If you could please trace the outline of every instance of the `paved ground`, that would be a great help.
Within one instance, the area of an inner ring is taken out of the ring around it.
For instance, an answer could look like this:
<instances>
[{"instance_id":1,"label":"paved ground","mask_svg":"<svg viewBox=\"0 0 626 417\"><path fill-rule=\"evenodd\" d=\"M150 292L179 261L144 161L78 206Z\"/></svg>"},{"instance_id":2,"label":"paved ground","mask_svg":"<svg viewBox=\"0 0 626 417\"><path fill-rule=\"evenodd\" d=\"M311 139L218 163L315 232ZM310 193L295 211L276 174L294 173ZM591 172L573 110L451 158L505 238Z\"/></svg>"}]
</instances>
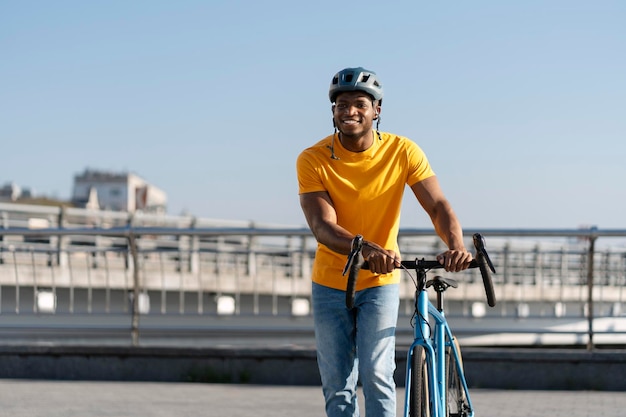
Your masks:
<instances>
[{"instance_id":1,"label":"paved ground","mask_svg":"<svg viewBox=\"0 0 626 417\"><path fill-rule=\"evenodd\" d=\"M169 383L100 382L68 381L0 380L0 415L15 417L181 417L238 417L242 416L265 417L320 417L324 414L320 388L313 386L271 386ZM477 417L614 417L621 416L626 408L626 395L622 392L474 390L471 393ZM400 410L397 416L403 416Z\"/></svg>"}]
</instances>

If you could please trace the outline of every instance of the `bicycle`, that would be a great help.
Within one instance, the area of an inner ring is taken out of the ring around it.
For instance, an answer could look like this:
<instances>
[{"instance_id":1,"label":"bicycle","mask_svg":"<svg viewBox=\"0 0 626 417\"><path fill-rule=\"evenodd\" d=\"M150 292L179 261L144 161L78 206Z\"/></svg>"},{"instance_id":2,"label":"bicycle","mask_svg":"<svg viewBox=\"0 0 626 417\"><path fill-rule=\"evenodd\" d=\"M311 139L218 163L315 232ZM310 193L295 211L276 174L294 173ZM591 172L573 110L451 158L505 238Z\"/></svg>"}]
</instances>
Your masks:
<instances>
[{"instance_id":1,"label":"bicycle","mask_svg":"<svg viewBox=\"0 0 626 417\"><path fill-rule=\"evenodd\" d=\"M417 277L412 277L416 288L415 297L415 310L411 323L414 329L414 339L408 351L406 371L404 417L473 417L474 413L464 372L459 345L451 330L445 317L443 305L445 290L458 287L457 281L439 276L427 281L427 272L444 267L436 260L426 260L422 258L411 261L401 261L401 267L408 271L415 271ZM473 241L476 253L469 268L479 268L482 277L488 304L491 308L497 304L491 276L495 269L484 246L484 238L479 234L473 234ZM342 275L349 271L346 293L346 306L350 309L354 307L355 287L359 270L368 268L367 262L363 262L361 254L364 239L360 234L353 239L350 253ZM427 290L430 286L437 292L436 307L430 302ZM429 318L436 322L432 327Z\"/></svg>"}]
</instances>

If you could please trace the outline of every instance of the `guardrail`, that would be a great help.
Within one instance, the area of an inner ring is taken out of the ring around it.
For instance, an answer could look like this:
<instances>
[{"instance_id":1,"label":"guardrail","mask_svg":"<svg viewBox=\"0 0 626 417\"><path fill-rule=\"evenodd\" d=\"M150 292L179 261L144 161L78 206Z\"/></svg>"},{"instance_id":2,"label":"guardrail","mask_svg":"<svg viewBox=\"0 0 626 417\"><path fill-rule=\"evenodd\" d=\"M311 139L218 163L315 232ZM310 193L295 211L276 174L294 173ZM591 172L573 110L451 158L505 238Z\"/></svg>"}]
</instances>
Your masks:
<instances>
[{"instance_id":1,"label":"guardrail","mask_svg":"<svg viewBox=\"0 0 626 417\"><path fill-rule=\"evenodd\" d=\"M83 220L62 227L28 228L29 222L4 215L4 228L0 228L0 315L4 317L29 315L114 316L129 317L133 344L139 343L140 317L211 317L226 316L249 317L310 317L310 270L316 243L308 229L299 227L256 227L249 222L225 222L161 217L151 223L144 218L138 226L134 223L139 216L117 215L120 221L108 222L109 227L79 225L88 216L82 211ZM498 271L494 277L498 306L490 311L485 308L482 284L476 271L467 271L456 276L462 283L461 289L448 292L448 317L468 318L479 325L464 330L481 335L496 327L495 321L545 319L555 322L587 321L587 328L574 327L563 330L535 327L515 330L528 333L557 332L585 336L588 348L594 346L594 335L626 333L615 325L599 328L597 319L622 319L625 300L626 248L619 239L626 238L626 230L602 230L591 228L582 230L553 229L549 230L489 229L475 230L486 236L488 249ZM399 240L404 259L433 256L444 248L431 229L401 229ZM401 284L402 315L411 315L414 286L406 273ZM62 219L71 217L66 214L57 214ZM476 231L466 229L467 237ZM100 217L115 217L107 212Z\"/></svg>"}]
</instances>

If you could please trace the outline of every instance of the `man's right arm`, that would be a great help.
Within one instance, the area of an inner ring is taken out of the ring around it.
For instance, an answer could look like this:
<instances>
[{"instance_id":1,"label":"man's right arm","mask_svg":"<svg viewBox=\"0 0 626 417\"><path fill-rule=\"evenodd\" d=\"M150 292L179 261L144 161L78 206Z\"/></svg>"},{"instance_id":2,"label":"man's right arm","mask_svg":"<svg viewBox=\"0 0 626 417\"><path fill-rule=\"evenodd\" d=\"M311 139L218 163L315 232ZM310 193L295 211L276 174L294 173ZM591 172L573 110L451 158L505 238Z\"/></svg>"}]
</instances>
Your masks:
<instances>
[{"instance_id":1,"label":"man's right arm","mask_svg":"<svg viewBox=\"0 0 626 417\"><path fill-rule=\"evenodd\" d=\"M331 199L327 192L312 192L308 193L300 194L300 203L306 218L307 222L317 241L335 252L346 255L350 253L352 241L355 236L337 223L337 214ZM400 266L400 256L395 251L386 249L373 242L365 241L362 252L363 256L370 264L370 271L377 273L390 273L395 268Z\"/></svg>"},{"instance_id":2,"label":"man's right arm","mask_svg":"<svg viewBox=\"0 0 626 417\"><path fill-rule=\"evenodd\" d=\"M311 230L317 241L335 252L343 254L349 254L351 247L351 242L355 236L337 224L337 214L331 199L326 191L300 194L300 204L304 213L307 222Z\"/></svg>"}]
</instances>

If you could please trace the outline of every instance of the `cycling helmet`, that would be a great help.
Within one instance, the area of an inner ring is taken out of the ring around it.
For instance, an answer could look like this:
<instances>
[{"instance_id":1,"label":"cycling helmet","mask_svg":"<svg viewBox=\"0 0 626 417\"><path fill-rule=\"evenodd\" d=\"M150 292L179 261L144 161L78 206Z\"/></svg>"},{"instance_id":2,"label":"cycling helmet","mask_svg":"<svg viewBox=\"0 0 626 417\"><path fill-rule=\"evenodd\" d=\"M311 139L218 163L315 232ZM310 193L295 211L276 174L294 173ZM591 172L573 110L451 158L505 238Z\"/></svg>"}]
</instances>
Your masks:
<instances>
[{"instance_id":1,"label":"cycling helmet","mask_svg":"<svg viewBox=\"0 0 626 417\"><path fill-rule=\"evenodd\" d=\"M331 102L335 102L336 97L339 93L349 91L362 91L367 93L372 96L374 100L382 100L383 96L383 90L382 85L378 79L375 72L367 70L361 67L354 68L346 68L337 73L332 79L329 90L329 97Z\"/></svg>"}]
</instances>

